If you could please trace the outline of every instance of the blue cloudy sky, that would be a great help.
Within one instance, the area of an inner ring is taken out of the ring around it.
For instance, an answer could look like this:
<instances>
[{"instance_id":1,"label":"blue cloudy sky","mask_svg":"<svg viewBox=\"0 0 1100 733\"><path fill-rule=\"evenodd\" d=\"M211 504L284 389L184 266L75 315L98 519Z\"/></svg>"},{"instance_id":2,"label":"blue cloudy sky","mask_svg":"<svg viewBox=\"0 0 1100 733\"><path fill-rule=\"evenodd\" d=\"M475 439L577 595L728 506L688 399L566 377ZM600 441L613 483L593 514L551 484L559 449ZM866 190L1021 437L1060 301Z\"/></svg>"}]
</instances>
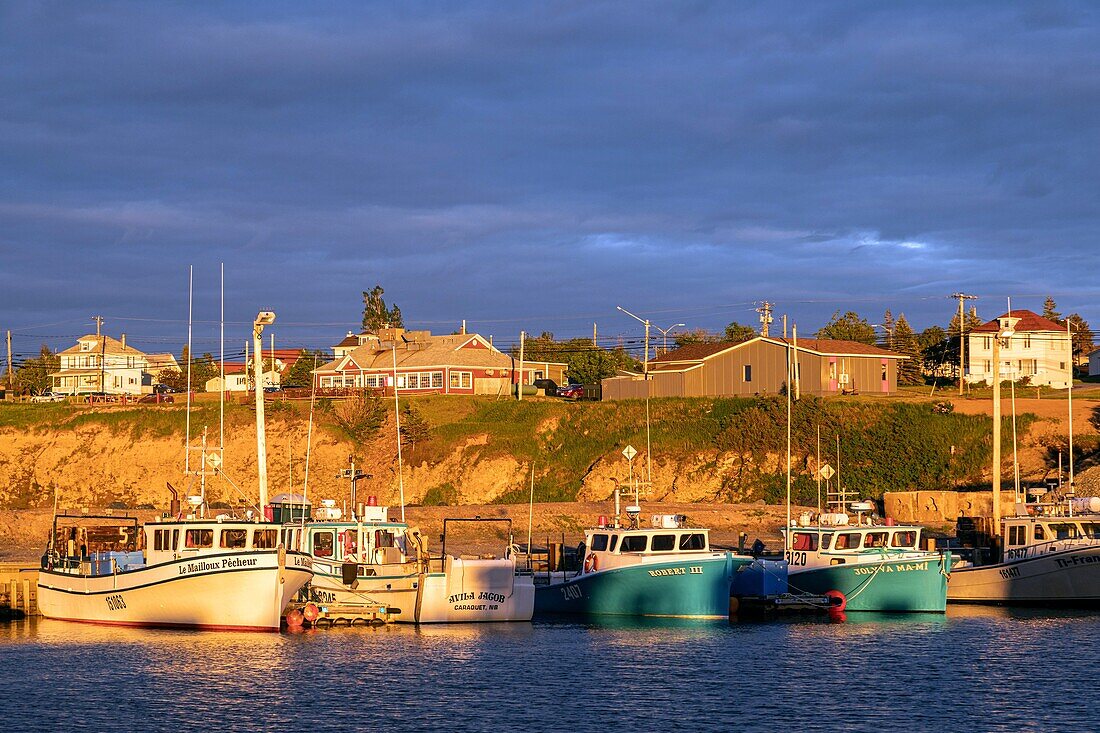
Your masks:
<instances>
[{"instance_id":1,"label":"blue cloudy sky","mask_svg":"<svg viewBox=\"0 0 1100 733\"><path fill-rule=\"evenodd\" d=\"M217 319L218 263L225 262L228 333L237 342L257 308L277 310L276 334L282 344L329 345L361 317L361 291L381 282L412 326L450 331L462 320L503 342L522 329L568 334L636 334L636 324L614 310L618 303L663 325L720 328L729 321L754 322L753 302L769 298L808 333L837 310L852 308L876 322L886 308L906 313L917 328L948 320L953 290L974 292L983 317L1004 311L1005 299L1039 311L1044 295L1100 323L1097 247L1100 156L1100 8L1091 2L971 3L585 2L550 3L3 3L0 15L0 328L14 328L18 351L88 331L91 314L105 315L109 331L177 348L186 331L187 266L195 265L196 319Z\"/></svg>"}]
</instances>

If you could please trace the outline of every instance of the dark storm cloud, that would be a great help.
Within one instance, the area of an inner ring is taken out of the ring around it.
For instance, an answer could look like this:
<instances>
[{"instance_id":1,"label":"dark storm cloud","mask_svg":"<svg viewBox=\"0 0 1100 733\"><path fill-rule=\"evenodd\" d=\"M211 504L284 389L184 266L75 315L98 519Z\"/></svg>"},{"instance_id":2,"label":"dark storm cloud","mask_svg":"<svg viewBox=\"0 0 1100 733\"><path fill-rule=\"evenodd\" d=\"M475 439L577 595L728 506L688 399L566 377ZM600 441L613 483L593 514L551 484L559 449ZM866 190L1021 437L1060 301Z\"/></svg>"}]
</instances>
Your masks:
<instances>
[{"instance_id":1,"label":"dark storm cloud","mask_svg":"<svg viewBox=\"0 0 1100 733\"><path fill-rule=\"evenodd\" d=\"M768 297L815 328L837 308L855 307L873 318L888 306L923 325L950 317L945 294L963 288L983 295L983 315L995 315L1007 294L1036 309L1046 293L1098 322L1095 258L1100 39L1097 10L1089 3L1008 4L548 3L544 4L4 4L0 16L0 326L85 320L92 313L179 320L186 309L186 264L197 263L197 298L210 317L219 261L226 261L231 316L243 321L260 306L278 310L281 323L357 323L359 291L381 281L411 321L446 327L464 317L502 334L527 329L581 332L594 317L611 332L634 327L613 312L615 303L711 327L752 318L749 302ZM290 340L332 341L336 326L285 332ZM132 330L180 334L180 326L133 324Z\"/></svg>"}]
</instances>

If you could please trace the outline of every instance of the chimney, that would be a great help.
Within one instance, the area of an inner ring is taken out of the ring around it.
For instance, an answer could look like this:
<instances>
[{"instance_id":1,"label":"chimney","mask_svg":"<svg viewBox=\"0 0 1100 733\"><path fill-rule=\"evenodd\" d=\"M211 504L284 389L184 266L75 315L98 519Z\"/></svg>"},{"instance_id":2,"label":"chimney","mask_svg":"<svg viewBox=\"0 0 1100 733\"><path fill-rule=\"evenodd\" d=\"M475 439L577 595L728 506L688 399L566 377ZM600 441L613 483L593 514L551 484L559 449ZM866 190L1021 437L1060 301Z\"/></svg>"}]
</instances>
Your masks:
<instances>
[{"instance_id":1,"label":"chimney","mask_svg":"<svg viewBox=\"0 0 1100 733\"><path fill-rule=\"evenodd\" d=\"M467 331L466 326L466 320L464 319L462 320L461 333L462 335L466 335Z\"/></svg>"},{"instance_id":2,"label":"chimney","mask_svg":"<svg viewBox=\"0 0 1100 733\"><path fill-rule=\"evenodd\" d=\"M121 346L123 350L126 348L126 334L122 333L120 338Z\"/></svg>"}]
</instances>

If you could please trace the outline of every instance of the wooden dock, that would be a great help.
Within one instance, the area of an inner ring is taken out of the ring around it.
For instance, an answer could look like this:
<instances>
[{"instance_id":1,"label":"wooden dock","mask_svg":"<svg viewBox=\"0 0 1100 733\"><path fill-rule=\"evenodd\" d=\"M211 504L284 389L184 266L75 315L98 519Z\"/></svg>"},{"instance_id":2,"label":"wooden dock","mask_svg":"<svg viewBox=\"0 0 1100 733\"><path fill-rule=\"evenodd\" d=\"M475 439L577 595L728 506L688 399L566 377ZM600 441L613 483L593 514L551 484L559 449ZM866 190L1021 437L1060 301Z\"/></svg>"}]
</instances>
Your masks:
<instances>
[{"instance_id":1,"label":"wooden dock","mask_svg":"<svg viewBox=\"0 0 1100 733\"><path fill-rule=\"evenodd\" d=\"M305 626L319 627L354 626L376 626L393 623L395 610L379 604L334 605L296 602L292 602L284 612L284 618L290 628Z\"/></svg>"},{"instance_id":2,"label":"wooden dock","mask_svg":"<svg viewBox=\"0 0 1100 733\"><path fill-rule=\"evenodd\" d=\"M38 615L37 598L37 586L38 566L21 563L0 563L0 619L10 619Z\"/></svg>"}]
</instances>

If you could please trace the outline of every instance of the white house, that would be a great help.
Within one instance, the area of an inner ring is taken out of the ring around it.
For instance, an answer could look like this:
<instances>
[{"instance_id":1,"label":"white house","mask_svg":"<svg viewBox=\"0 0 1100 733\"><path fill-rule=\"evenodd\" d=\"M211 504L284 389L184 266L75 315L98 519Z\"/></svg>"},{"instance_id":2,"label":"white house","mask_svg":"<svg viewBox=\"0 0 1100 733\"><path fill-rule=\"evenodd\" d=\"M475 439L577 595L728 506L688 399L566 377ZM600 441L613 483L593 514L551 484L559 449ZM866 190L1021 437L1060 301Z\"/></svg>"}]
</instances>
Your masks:
<instances>
[{"instance_id":1,"label":"white house","mask_svg":"<svg viewBox=\"0 0 1100 733\"><path fill-rule=\"evenodd\" d=\"M1090 353L1088 356L1088 372L1089 376L1100 376L1100 347Z\"/></svg>"},{"instance_id":2,"label":"white house","mask_svg":"<svg viewBox=\"0 0 1100 733\"><path fill-rule=\"evenodd\" d=\"M1071 382L1072 349L1069 335L1064 327L1031 311L1016 309L973 329L969 334L967 346L968 382L993 384L992 346L995 335L1002 330L1012 329L1013 335L1002 341L1000 352L1000 374L1002 379L1014 381L1027 377L1031 385L1043 385L1058 389L1067 389Z\"/></svg>"},{"instance_id":3,"label":"white house","mask_svg":"<svg viewBox=\"0 0 1100 733\"><path fill-rule=\"evenodd\" d=\"M252 376L251 371L252 359L248 363L238 362L225 362L225 392L246 392L250 390ZM270 370L262 374L263 387L279 386L281 381L279 372L275 370ZM221 390L221 377L217 376L207 381L205 386L206 392L217 392Z\"/></svg>"},{"instance_id":4,"label":"white house","mask_svg":"<svg viewBox=\"0 0 1100 733\"><path fill-rule=\"evenodd\" d=\"M150 390L152 380L149 370L149 361L146 354L126 344L126 335L122 333L121 340L98 334L89 334L78 339L76 345L60 352L59 371L49 374L53 392L76 395L98 392L139 395Z\"/></svg>"}]
</instances>

